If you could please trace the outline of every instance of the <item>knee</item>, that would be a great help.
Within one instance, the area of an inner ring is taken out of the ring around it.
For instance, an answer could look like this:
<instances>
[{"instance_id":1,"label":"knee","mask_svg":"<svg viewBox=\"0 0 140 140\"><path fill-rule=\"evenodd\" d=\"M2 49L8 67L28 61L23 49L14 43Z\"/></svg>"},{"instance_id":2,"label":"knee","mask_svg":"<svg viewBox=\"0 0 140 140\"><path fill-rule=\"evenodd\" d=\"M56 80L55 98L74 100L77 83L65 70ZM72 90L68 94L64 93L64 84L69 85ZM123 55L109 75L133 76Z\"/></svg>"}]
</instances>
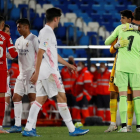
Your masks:
<instances>
[{"instance_id":1,"label":"knee","mask_svg":"<svg viewBox=\"0 0 140 140\"><path fill-rule=\"evenodd\" d=\"M35 101L36 97L36 95L31 95L29 96L28 94L28 98L30 102L31 102Z\"/></svg>"},{"instance_id":2,"label":"knee","mask_svg":"<svg viewBox=\"0 0 140 140\"><path fill-rule=\"evenodd\" d=\"M58 103L67 103L67 99L65 93L62 95L58 94L56 97Z\"/></svg>"},{"instance_id":3,"label":"knee","mask_svg":"<svg viewBox=\"0 0 140 140\"><path fill-rule=\"evenodd\" d=\"M14 93L12 100L14 102L18 102L22 100L22 96L18 95L19 94Z\"/></svg>"}]
</instances>

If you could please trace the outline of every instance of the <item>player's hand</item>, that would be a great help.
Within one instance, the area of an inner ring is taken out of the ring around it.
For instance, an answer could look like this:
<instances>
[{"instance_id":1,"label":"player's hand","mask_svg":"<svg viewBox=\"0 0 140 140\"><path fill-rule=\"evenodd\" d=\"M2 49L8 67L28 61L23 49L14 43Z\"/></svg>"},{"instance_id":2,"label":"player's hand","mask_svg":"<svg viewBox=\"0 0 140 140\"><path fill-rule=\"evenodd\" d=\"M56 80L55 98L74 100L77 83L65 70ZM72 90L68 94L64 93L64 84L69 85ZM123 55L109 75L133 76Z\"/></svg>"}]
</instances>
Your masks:
<instances>
[{"instance_id":1,"label":"player's hand","mask_svg":"<svg viewBox=\"0 0 140 140\"><path fill-rule=\"evenodd\" d=\"M123 25L122 28L123 31L132 30L138 30L138 26L137 25L129 24L131 23L127 23Z\"/></svg>"},{"instance_id":2,"label":"player's hand","mask_svg":"<svg viewBox=\"0 0 140 140\"><path fill-rule=\"evenodd\" d=\"M121 38L123 37L119 38L117 42L114 46L115 49L119 49L119 48L128 46L129 40L127 39L123 39Z\"/></svg>"},{"instance_id":3,"label":"player's hand","mask_svg":"<svg viewBox=\"0 0 140 140\"><path fill-rule=\"evenodd\" d=\"M33 73L32 77L30 79L31 83L34 84L36 83L38 78L38 74L37 73Z\"/></svg>"},{"instance_id":4,"label":"player's hand","mask_svg":"<svg viewBox=\"0 0 140 140\"><path fill-rule=\"evenodd\" d=\"M68 68L72 73L77 72L77 68L73 65L70 64L67 66Z\"/></svg>"}]
</instances>

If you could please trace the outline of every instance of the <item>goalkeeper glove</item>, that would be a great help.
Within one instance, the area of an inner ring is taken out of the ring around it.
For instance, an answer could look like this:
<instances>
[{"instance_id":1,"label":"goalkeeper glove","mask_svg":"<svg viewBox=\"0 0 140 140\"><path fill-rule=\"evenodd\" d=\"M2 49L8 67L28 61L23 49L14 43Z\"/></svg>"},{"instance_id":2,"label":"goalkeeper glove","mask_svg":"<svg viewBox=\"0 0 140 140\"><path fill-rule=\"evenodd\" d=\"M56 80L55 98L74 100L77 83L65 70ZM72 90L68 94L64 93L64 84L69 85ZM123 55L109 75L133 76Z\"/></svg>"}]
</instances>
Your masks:
<instances>
[{"instance_id":1,"label":"goalkeeper glove","mask_svg":"<svg viewBox=\"0 0 140 140\"><path fill-rule=\"evenodd\" d=\"M119 38L119 39L115 45L114 46L115 50L116 49L123 47L126 47L128 45L129 41L130 40L124 39L121 38L123 37Z\"/></svg>"},{"instance_id":2,"label":"goalkeeper glove","mask_svg":"<svg viewBox=\"0 0 140 140\"><path fill-rule=\"evenodd\" d=\"M123 25L122 29L123 31L132 30L136 30L134 31L138 30L138 26L136 25L131 24L127 23Z\"/></svg>"}]
</instances>

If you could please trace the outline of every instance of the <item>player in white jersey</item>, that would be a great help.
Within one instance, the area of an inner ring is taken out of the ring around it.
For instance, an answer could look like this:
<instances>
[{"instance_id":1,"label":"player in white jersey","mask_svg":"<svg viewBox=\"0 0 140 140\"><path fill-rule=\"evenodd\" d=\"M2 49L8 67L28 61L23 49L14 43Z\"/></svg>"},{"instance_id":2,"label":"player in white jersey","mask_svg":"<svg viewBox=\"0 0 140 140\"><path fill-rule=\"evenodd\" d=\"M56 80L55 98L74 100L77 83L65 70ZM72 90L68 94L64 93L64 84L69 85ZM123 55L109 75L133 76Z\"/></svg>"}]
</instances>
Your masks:
<instances>
[{"instance_id":1,"label":"player in white jersey","mask_svg":"<svg viewBox=\"0 0 140 140\"><path fill-rule=\"evenodd\" d=\"M14 133L21 132L22 130L21 124L22 108L22 98L24 94L28 95L29 100L31 104L34 102L36 96L35 92L36 93L35 85L33 85L30 81L30 79L35 70L35 57L38 50L38 45L39 47L37 36L33 35L30 31L30 24L28 20L29 19L19 19L17 22L17 29L20 35L23 35L17 39L15 45L15 47L18 53L18 61L20 74L19 75L17 78L15 85L13 99L12 99L14 103L15 122L15 125L9 130L7 131L10 133ZM33 128L35 129L35 125Z\"/></svg>"},{"instance_id":2,"label":"player in white jersey","mask_svg":"<svg viewBox=\"0 0 140 140\"><path fill-rule=\"evenodd\" d=\"M57 43L55 35L53 30L57 27L60 19L61 14L61 10L57 8L51 8L46 11L46 20L47 22L44 28L40 31L39 36L39 41L40 41L38 54L37 55L37 60L35 72L31 79L31 83L35 84L37 80L36 90L37 90L36 100L31 107L25 129L22 133L23 136L38 136L32 129L40 109L48 97L50 98L54 96L56 96L58 107L59 112L69 131L69 135L72 136L82 135L86 134L89 130L83 130L79 128L75 128L74 123L73 125L72 120L66 101L67 103L64 87L62 83L62 82L58 67L58 62L66 66L72 71L76 71L76 66L72 65L65 61L62 57L58 55L57 50Z\"/></svg>"}]
</instances>

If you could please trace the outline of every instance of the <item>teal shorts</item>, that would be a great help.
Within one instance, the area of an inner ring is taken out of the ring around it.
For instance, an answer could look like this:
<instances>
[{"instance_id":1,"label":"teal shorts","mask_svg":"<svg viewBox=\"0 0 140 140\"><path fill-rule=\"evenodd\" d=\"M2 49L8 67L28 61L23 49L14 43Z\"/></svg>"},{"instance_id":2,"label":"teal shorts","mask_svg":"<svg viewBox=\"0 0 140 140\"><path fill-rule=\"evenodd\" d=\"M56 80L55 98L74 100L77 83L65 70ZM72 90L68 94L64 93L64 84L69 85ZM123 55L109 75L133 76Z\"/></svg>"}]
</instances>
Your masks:
<instances>
[{"instance_id":1,"label":"teal shorts","mask_svg":"<svg viewBox=\"0 0 140 140\"><path fill-rule=\"evenodd\" d=\"M114 82L117 87L118 87L119 91L127 91L128 90L128 86L130 86L132 90L140 90L140 74L133 73L129 73L115 70L117 71L115 71L115 75Z\"/></svg>"}]
</instances>

